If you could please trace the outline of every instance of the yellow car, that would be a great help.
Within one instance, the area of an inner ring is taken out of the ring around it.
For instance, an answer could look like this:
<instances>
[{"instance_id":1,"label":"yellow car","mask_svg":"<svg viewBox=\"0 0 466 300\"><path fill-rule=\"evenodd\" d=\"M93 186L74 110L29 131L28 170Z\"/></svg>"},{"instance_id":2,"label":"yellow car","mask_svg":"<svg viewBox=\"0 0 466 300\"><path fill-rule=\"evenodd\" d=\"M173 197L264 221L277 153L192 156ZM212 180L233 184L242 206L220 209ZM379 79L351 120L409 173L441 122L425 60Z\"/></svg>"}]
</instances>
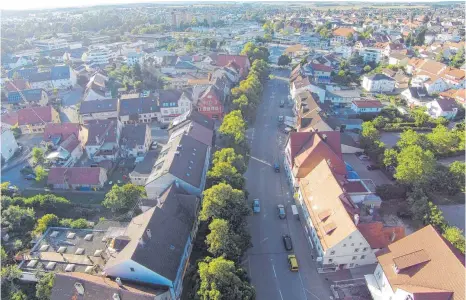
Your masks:
<instances>
[{"instance_id":1,"label":"yellow car","mask_svg":"<svg viewBox=\"0 0 466 300\"><path fill-rule=\"evenodd\" d=\"M288 262L290 270L290 271L297 272L298 270L298 263L295 255L288 255Z\"/></svg>"}]
</instances>

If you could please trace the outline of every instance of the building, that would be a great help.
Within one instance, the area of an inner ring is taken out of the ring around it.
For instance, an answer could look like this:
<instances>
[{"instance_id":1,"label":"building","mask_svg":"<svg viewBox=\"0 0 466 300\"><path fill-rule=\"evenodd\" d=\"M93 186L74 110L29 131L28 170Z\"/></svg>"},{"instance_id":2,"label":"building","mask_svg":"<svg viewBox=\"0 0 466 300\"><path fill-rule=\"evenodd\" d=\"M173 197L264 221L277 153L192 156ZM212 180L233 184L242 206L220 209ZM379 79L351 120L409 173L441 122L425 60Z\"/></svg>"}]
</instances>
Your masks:
<instances>
[{"instance_id":1,"label":"building","mask_svg":"<svg viewBox=\"0 0 466 300\"><path fill-rule=\"evenodd\" d=\"M377 100L363 100L359 101L353 101L351 107L351 108L354 112L358 114L365 113L378 113L382 110L383 106L381 102Z\"/></svg>"},{"instance_id":2,"label":"building","mask_svg":"<svg viewBox=\"0 0 466 300\"><path fill-rule=\"evenodd\" d=\"M293 99L294 101L293 112L296 117L296 128L298 132L323 131L332 131L332 129L326 122L324 117L325 110L329 109L328 103L321 103L315 100L314 94L309 91L305 91L298 94Z\"/></svg>"},{"instance_id":3,"label":"building","mask_svg":"<svg viewBox=\"0 0 466 300\"><path fill-rule=\"evenodd\" d=\"M234 63L238 68L241 79L242 78L246 77L248 73L251 66L249 59L246 55L236 55L216 54L212 54L204 59L204 62L220 67L224 67Z\"/></svg>"},{"instance_id":4,"label":"building","mask_svg":"<svg viewBox=\"0 0 466 300\"><path fill-rule=\"evenodd\" d=\"M51 106L45 106L43 107L37 107L25 108L18 111L18 125L21 130L22 134L29 134L40 133L44 132L45 127L47 123L60 123L59 113Z\"/></svg>"},{"instance_id":5,"label":"building","mask_svg":"<svg viewBox=\"0 0 466 300\"><path fill-rule=\"evenodd\" d=\"M151 95L147 97L143 97L138 94L131 95L126 95L121 97L119 101L119 117L120 121L124 124L149 123L160 120L160 108L155 97L156 96Z\"/></svg>"},{"instance_id":6,"label":"building","mask_svg":"<svg viewBox=\"0 0 466 300\"><path fill-rule=\"evenodd\" d=\"M112 99L112 95L111 91L107 86L109 78L102 74L97 72L90 78L88 83L87 83L85 91L83 97L83 102L94 100L99 100Z\"/></svg>"},{"instance_id":7,"label":"building","mask_svg":"<svg viewBox=\"0 0 466 300\"><path fill-rule=\"evenodd\" d=\"M130 66L132 66L136 64L142 65L144 62L145 55L144 52L140 51L132 51L127 54L127 64Z\"/></svg>"},{"instance_id":8,"label":"building","mask_svg":"<svg viewBox=\"0 0 466 300\"><path fill-rule=\"evenodd\" d=\"M434 299L439 300L465 300L465 263L464 256L439 234L433 226L429 225L391 244L377 253L378 265L375 270L374 274L365 275L366 284L374 300Z\"/></svg>"},{"instance_id":9,"label":"building","mask_svg":"<svg viewBox=\"0 0 466 300\"><path fill-rule=\"evenodd\" d=\"M1 155L2 161L7 162L16 152L18 148L18 145L12 131L9 129L2 126L1 127Z\"/></svg>"},{"instance_id":10,"label":"building","mask_svg":"<svg viewBox=\"0 0 466 300\"><path fill-rule=\"evenodd\" d=\"M215 86L211 84L201 95L197 103L197 108L199 112L205 116L210 118L214 120L220 120L223 118L224 110L222 99L222 92Z\"/></svg>"},{"instance_id":11,"label":"building","mask_svg":"<svg viewBox=\"0 0 466 300\"><path fill-rule=\"evenodd\" d=\"M292 98L296 97L296 95L302 92L308 90L308 92L311 88L311 84L308 78L309 77L305 77L300 79L298 78L291 83L290 86L290 91Z\"/></svg>"},{"instance_id":12,"label":"building","mask_svg":"<svg viewBox=\"0 0 466 300\"><path fill-rule=\"evenodd\" d=\"M190 121L179 125L171 129L170 133L170 137L169 141L181 135L188 135L209 147L213 146L214 131L194 121Z\"/></svg>"},{"instance_id":13,"label":"building","mask_svg":"<svg viewBox=\"0 0 466 300\"><path fill-rule=\"evenodd\" d=\"M91 120L95 120L118 119L118 99L106 99L102 100L85 101L81 102L79 109L79 113L81 122L86 122Z\"/></svg>"},{"instance_id":14,"label":"building","mask_svg":"<svg viewBox=\"0 0 466 300\"><path fill-rule=\"evenodd\" d=\"M7 103L11 105L21 105L19 106L33 105L46 106L48 103L48 95L46 91L40 88L38 89L30 89L14 91L9 92L7 98Z\"/></svg>"},{"instance_id":15,"label":"building","mask_svg":"<svg viewBox=\"0 0 466 300\"><path fill-rule=\"evenodd\" d=\"M377 64L381 61L382 57L382 50L377 48L369 48L367 47L360 50L359 49L359 54L363 59L364 63L366 63L366 64L371 62Z\"/></svg>"},{"instance_id":16,"label":"building","mask_svg":"<svg viewBox=\"0 0 466 300\"><path fill-rule=\"evenodd\" d=\"M44 140L40 143L51 148L52 151L46 156L46 160L51 161L56 166L69 167L74 165L81 157L83 153L83 148L80 141L85 131L81 130L81 126L79 124L71 123L50 123L45 126L44 135Z\"/></svg>"},{"instance_id":17,"label":"building","mask_svg":"<svg viewBox=\"0 0 466 300\"><path fill-rule=\"evenodd\" d=\"M87 52L85 52L82 56L81 60L87 64L90 65L92 64L105 65L111 62L115 57L116 59L116 53L104 46L90 46Z\"/></svg>"},{"instance_id":18,"label":"building","mask_svg":"<svg viewBox=\"0 0 466 300\"><path fill-rule=\"evenodd\" d=\"M65 39L51 38L52 39L41 40L37 40L33 42L34 46L35 46L42 50L52 50L63 49L68 48L69 44L68 43Z\"/></svg>"},{"instance_id":19,"label":"building","mask_svg":"<svg viewBox=\"0 0 466 300\"><path fill-rule=\"evenodd\" d=\"M350 107L352 102L355 101L360 100L361 91L359 89L345 88L335 87L337 88L328 89L330 87L327 87L327 90L325 93L325 99L326 101L330 101L334 106L339 107Z\"/></svg>"},{"instance_id":20,"label":"building","mask_svg":"<svg viewBox=\"0 0 466 300\"><path fill-rule=\"evenodd\" d=\"M82 142L84 146L88 157L96 162L100 162L104 160L110 160L115 161L119 155L120 147L120 139L122 127L121 121L114 120L95 120L89 121L83 125L83 130L87 130L87 134L83 138Z\"/></svg>"},{"instance_id":21,"label":"building","mask_svg":"<svg viewBox=\"0 0 466 300\"><path fill-rule=\"evenodd\" d=\"M187 91L173 90L160 90L159 94L160 120L164 123L168 123L176 117L192 109L192 100L190 95Z\"/></svg>"},{"instance_id":22,"label":"building","mask_svg":"<svg viewBox=\"0 0 466 300\"><path fill-rule=\"evenodd\" d=\"M321 64L310 63L306 65L305 64L304 68L306 75L310 76L312 78L314 82L319 83L330 83L331 81L331 77L332 67Z\"/></svg>"},{"instance_id":23,"label":"building","mask_svg":"<svg viewBox=\"0 0 466 300\"><path fill-rule=\"evenodd\" d=\"M75 298L83 300L111 299L128 300L172 300L168 287L144 285L139 285L132 282L121 280L120 278L114 279L102 276L90 275L85 273L74 272L56 273L50 299L55 300L71 299Z\"/></svg>"},{"instance_id":24,"label":"building","mask_svg":"<svg viewBox=\"0 0 466 300\"><path fill-rule=\"evenodd\" d=\"M149 198L155 198L158 196L173 183L175 182L190 194L200 197L205 186L206 174L209 165L210 157L210 148L192 137L187 135L180 135L168 142L162 149L159 156L145 185L146 193Z\"/></svg>"},{"instance_id":25,"label":"building","mask_svg":"<svg viewBox=\"0 0 466 300\"><path fill-rule=\"evenodd\" d=\"M26 77L32 89L43 89L47 91L51 91L57 89L68 89L75 86L77 83L77 77L75 72L70 66L66 65L56 65L49 68L41 69L31 73Z\"/></svg>"},{"instance_id":26,"label":"building","mask_svg":"<svg viewBox=\"0 0 466 300\"><path fill-rule=\"evenodd\" d=\"M95 190L103 188L104 185L107 180L107 174L105 168L95 167L58 167L54 168L51 168L48 174L47 185L49 185L56 189L91 190Z\"/></svg>"},{"instance_id":27,"label":"building","mask_svg":"<svg viewBox=\"0 0 466 300\"><path fill-rule=\"evenodd\" d=\"M108 250L109 258L104 268L105 274L113 278L118 277L124 280L155 284L169 287L172 299L179 299L181 295L183 278L192 248L192 243L197 232L198 223L197 219L200 203L199 198L187 194L175 184L171 184L160 196L151 200L155 205L146 210L141 214L133 218L120 236L115 237Z\"/></svg>"},{"instance_id":28,"label":"building","mask_svg":"<svg viewBox=\"0 0 466 300\"><path fill-rule=\"evenodd\" d=\"M420 86L422 87L416 86L418 87L409 87L401 93L402 98L404 98L410 106L422 106L429 102L433 100L429 95L425 87Z\"/></svg>"},{"instance_id":29,"label":"building","mask_svg":"<svg viewBox=\"0 0 466 300\"><path fill-rule=\"evenodd\" d=\"M197 111L196 110L193 110L186 112L179 116L173 119L170 124L168 131L170 135L181 126L186 126L184 125L191 123L189 122L194 122L212 131L214 130L215 124L214 120L205 116Z\"/></svg>"},{"instance_id":30,"label":"building","mask_svg":"<svg viewBox=\"0 0 466 300\"><path fill-rule=\"evenodd\" d=\"M349 40L349 39L353 40L356 39L357 41L357 32L352 28L347 28L341 27L334 30L333 31L333 36L331 39L331 43L336 44L346 44Z\"/></svg>"},{"instance_id":31,"label":"building","mask_svg":"<svg viewBox=\"0 0 466 300\"><path fill-rule=\"evenodd\" d=\"M152 171L153 166L154 166L159 154L159 151L153 150L149 150L145 155L142 161L137 163L134 169L129 175L132 184L141 186L145 186L146 182L150 175Z\"/></svg>"},{"instance_id":32,"label":"building","mask_svg":"<svg viewBox=\"0 0 466 300\"><path fill-rule=\"evenodd\" d=\"M383 74L373 74L371 75L365 75L363 78L362 86L366 91L379 93L392 92L395 88L395 81L394 79Z\"/></svg>"},{"instance_id":33,"label":"building","mask_svg":"<svg viewBox=\"0 0 466 300\"><path fill-rule=\"evenodd\" d=\"M151 131L150 127L146 124L129 124L124 126L121 132L120 150L120 156L125 157L132 157L136 158L136 163L142 160L149 149L152 142Z\"/></svg>"},{"instance_id":34,"label":"building","mask_svg":"<svg viewBox=\"0 0 466 300\"><path fill-rule=\"evenodd\" d=\"M333 171L333 164L322 159L310 173L299 181L298 200L304 214L307 236L317 254L318 272L331 272L343 269L348 269L369 264L374 264L377 260L376 255L377 251L404 236L404 228L400 227L385 228L381 223L368 223L369 228L361 229L360 212L356 203L357 198L364 198L370 194L362 181L351 181ZM352 191L359 195L352 199Z\"/></svg>"},{"instance_id":35,"label":"building","mask_svg":"<svg viewBox=\"0 0 466 300\"><path fill-rule=\"evenodd\" d=\"M454 100L448 99L440 99L440 98L427 103L426 102L427 112L432 118L436 118L443 117L447 119L447 120L451 120L455 118L455 117L458 112L458 105Z\"/></svg>"}]
</instances>

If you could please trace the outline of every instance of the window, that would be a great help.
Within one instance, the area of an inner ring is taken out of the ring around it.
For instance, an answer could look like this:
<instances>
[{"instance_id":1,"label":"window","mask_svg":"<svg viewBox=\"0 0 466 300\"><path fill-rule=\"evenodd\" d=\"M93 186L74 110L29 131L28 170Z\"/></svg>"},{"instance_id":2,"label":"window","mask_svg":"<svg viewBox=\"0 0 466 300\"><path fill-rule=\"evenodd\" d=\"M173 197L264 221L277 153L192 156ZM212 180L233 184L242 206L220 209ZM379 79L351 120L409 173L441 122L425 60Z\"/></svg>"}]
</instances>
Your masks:
<instances>
[{"instance_id":1,"label":"window","mask_svg":"<svg viewBox=\"0 0 466 300\"><path fill-rule=\"evenodd\" d=\"M333 259L329 259L328 262L328 263L332 263L333 261Z\"/></svg>"},{"instance_id":2,"label":"window","mask_svg":"<svg viewBox=\"0 0 466 300\"><path fill-rule=\"evenodd\" d=\"M377 279L380 279L382 277L382 273L380 270L376 272L375 275Z\"/></svg>"},{"instance_id":3,"label":"window","mask_svg":"<svg viewBox=\"0 0 466 300\"><path fill-rule=\"evenodd\" d=\"M354 251L355 252L359 252L359 248L355 248Z\"/></svg>"},{"instance_id":4,"label":"window","mask_svg":"<svg viewBox=\"0 0 466 300\"><path fill-rule=\"evenodd\" d=\"M343 244L343 247L346 247L346 244Z\"/></svg>"},{"instance_id":5,"label":"window","mask_svg":"<svg viewBox=\"0 0 466 300\"><path fill-rule=\"evenodd\" d=\"M352 243L351 246L354 246L354 243Z\"/></svg>"},{"instance_id":6,"label":"window","mask_svg":"<svg viewBox=\"0 0 466 300\"><path fill-rule=\"evenodd\" d=\"M358 257L354 256L353 255L352 260L356 260L357 258Z\"/></svg>"},{"instance_id":7,"label":"window","mask_svg":"<svg viewBox=\"0 0 466 300\"><path fill-rule=\"evenodd\" d=\"M362 251L364 252L367 251L367 247L364 247Z\"/></svg>"},{"instance_id":8,"label":"window","mask_svg":"<svg viewBox=\"0 0 466 300\"><path fill-rule=\"evenodd\" d=\"M135 272L134 268L131 267L130 270L131 272Z\"/></svg>"},{"instance_id":9,"label":"window","mask_svg":"<svg viewBox=\"0 0 466 300\"><path fill-rule=\"evenodd\" d=\"M331 251L330 254L330 255L334 255L335 253L335 251Z\"/></svg>"},{"instance_id":10,"label":"window","mask_svg":"<svg viewBox=\"0 0 466 300\"><path fill-rule=\"evenodd\" d=\"M361 257L361 259L365 259L365 255L361 255L360 259Z\"/></svg>"},{"instance_id":11,"label":"window","mask_svg":"<svg viewBox=\"0 0 466 300\"><path fill-rule=\"evenodd\" d=\"M355 265L352 263L350 263L349 266L351 268Z\"/></svg>"}]
</instances>

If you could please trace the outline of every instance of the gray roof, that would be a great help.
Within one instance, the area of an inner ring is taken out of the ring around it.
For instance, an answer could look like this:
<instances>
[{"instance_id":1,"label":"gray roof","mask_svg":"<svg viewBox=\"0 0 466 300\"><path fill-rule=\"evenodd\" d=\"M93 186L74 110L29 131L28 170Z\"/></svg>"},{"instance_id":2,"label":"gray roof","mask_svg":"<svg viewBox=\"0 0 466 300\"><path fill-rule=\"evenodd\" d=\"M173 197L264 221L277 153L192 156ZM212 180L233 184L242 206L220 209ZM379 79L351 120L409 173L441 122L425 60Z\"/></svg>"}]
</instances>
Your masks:
<instances>
[{"instance_id":1,"label":"gray roof","mask_svg":"<svg viewBox=\"0 0 466 300\"><path fill-rule=\"evenodd\" d=\"M153 300L158 295L168 293L168 287L141 285L139 285L122 280L123 286L119 287L117 283L112 279L101 276L87 275L89 274L74 272L69 273L57 273L55 276L54 285L52 289L51 300L75 299L86 300L95 300L114 299L113 294L118 294L120 300ZM84 295L76 297L77 293L75 285L78 281L84 288Z\"/></svg>"},{"instance_id":2,"label":"gray roof","mask_svg":"<svg viewBox=\"0 0 466 300\"><path fill-rule=\"evenodd\" d=\"M366 76L369 79L374 81L385 80L390 81L394 81L394 79L384 74L380 74L380 73L378 74L374 74Z\"/></svg>"},{"instance_id":3,"label":"gray roof","mask_svg":"<svg viewBox=\"0 0 466 300\"><path fill-rule=\"evenodd\" d=\"M174 189L172 184L160 197L156 206L137 216L130 222L125 232L125 236L130 238L129 243L116 255L108 260L105 269L110 268L130 259L168 279L174 281L177 274L188 238L190 236L197 214L199 201L197 197L190 195L178 195Z\"/></svg>"},{"instance_id":4,"label":"gray roof","mask_svg":"<svg viewBox=\"0 0 466 300\"><path fill-rule=\"evenodd\" d=\"M161 149L162 150L147 181L146 185L148 185L164 174L169 173L181 180L195 187L200 187L202 181L205 161L208 149L208 146L192 137L188 135L179 135Z\"/></svg>"},{"instance_id":5,"label":"gray roof","mask_svg":"<svg viewBox=\"0 0 466 300\"><path fill-rule=\"evenodd\" d=\"M134 169L131 173L130 175L135 177L142 176L149 176L156 161L160 151L153 150L147 152L144 158L141 162L137 163Z\"/></svg>"},{"instance_id":6,"label":"gray roof","mask_svg":"<svg viewBox=\"0 0 466 300\"><path fill-rule=\"evenodd\" d=\"M421 87L410 87L408 88L410 92L412 97L418 99L425 97L429 97L428 93L425 87L423 86Z\"/></svg>"},{"instance_id":7,"label":"gray roof","mask_svg":"<svg viewBox=\"0 0 466 300\"><path fill-rule=\"evenodd\" d=\"M148 97L143 97L124 99L120 99L119 110L119 116L134 115L135 114L139 115L140 114L158 112L160 111L160 109L155 98L152 96Z\"/></svg>"},{"instance_id":8,"label":"gray roof","mask_svg":"<svg viewBox=\"0 0 466 300\"><path fill-rule=\"evenodd\" d=\"M193 121L211 130L214 130L215 123L212 119L205 116L195 110L191 110L187 112L186 112L179 116L173 119L170 125L169 132L170 135L178 126L183 126L187 123L191 121Z\"/></svg>"},{"instance_id":9,"label":"gray roof","mask_svg":"<svg viewBox=\"0 0 466 300\"><path fill-rule=\"evenodd\" d=\"M129 124L124 126L121 133L121 146L124 146L125 148L132 149L139 145L144 145L146 139L146 135L148 126L147 124Z\"/></svg>"},{"instance_id":10,"label":"gray roof","mask_svg":"<svg viewBox=\"0 0 466 300\"><path fill-rule=\"evenodd\" d=\"M80 108L80 114L98 113L103 112L108 112L117 111L118 99L114 98L116 99L95 100L91 101L85 101L81 103Z\"/></svg>"}]
</instances>

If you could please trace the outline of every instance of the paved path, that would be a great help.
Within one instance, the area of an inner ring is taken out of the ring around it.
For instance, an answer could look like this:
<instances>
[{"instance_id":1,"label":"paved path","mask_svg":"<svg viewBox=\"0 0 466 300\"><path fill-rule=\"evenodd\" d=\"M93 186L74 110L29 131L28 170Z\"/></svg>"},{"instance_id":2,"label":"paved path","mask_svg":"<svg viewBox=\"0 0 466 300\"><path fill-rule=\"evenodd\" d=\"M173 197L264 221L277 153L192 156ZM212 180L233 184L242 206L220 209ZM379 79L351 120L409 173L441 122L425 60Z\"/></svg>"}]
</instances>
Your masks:
<instances>
[{"instance_id":1,"label":"paved path","mask_svg":"<svg viewBox=\"0 0 466 300\"><path fill-rule=\"evenodd\" d=\"M249 160L248 170L245 175L247 188L249 192L249 204L256 198L260 199L261 207L261 212L248 218L249 225L253 246L247 253L244 263L252 279L252 283L256 290L258 300L329 299L330 295L329 284L316 271L315 263L311 258L311 249L300 221L293 217L290 206L294 203L282 165L280 173L275 173L273 167L274 162L281 162L287 137L282 133L278 131L277 122L278 115L292 115L291 107L279 108L280 99L287 99L289 89L287 80L279 79L288 77L289 70L273 70L275 78L266 82L262 102L258 109L257 116L254 126L248 130L248 137L251 142L251 156ZM299 272L293 273L288 269L287 256L291 253L296 254L299 264ZM292 252L287 252L284 248L282 240L283 233L291 236L294 248ZM277 217L277 204L285 204L288 219L282 220Z\"/></svg>"}]
</instances>

